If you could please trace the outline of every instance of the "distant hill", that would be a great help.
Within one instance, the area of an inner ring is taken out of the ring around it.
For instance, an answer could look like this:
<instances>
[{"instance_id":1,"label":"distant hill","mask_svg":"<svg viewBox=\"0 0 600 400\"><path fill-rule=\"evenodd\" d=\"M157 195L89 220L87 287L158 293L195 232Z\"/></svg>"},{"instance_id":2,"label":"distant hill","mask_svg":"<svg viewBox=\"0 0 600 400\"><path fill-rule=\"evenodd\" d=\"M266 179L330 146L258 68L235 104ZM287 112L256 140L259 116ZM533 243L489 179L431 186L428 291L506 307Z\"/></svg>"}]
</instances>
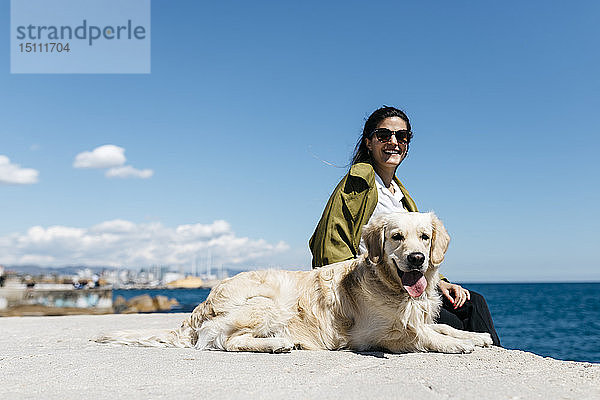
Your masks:
<instances>
[{"instance_id":1,"label":"distant hill","mask_svg":"<svg viewBox=\"0 0 600 400\"><path fill-rule=\"evenodd\" d=\"M89 269L95 273L99 273L105 270L109 269L113 270L122 268L108 267L101 267L77 266L51 267L43 267L36 265L5 265L5 271L15 271L20 274L39 275L49 274L70 275L76 274L80 270L85 269Z\"/></svg>"},{"instance_id":2,"label":"distant hill","mask_svg":"<svg viewBox=\"0 0 600 400\"><path fill-rule=\"evenodd\" d=\"M83 269L88 269L95 273L100 273L106 270L120 270L129 269L134 271L138 271L140 270L137 268L103 266L97 266L93 267L82 265L55 267L44 267L37 265L4 265L6 271L15 271L20 274L39 275L51 274L66 275L72 275L77 274L77 272ZM248 271L248 268L235 269L227 268L223 268L223 272L229 276L233 276L241 272ZM141 268L147 270L152 268ZM217 271L213 268L213 273Z\"/></svg>"}]
</instances>

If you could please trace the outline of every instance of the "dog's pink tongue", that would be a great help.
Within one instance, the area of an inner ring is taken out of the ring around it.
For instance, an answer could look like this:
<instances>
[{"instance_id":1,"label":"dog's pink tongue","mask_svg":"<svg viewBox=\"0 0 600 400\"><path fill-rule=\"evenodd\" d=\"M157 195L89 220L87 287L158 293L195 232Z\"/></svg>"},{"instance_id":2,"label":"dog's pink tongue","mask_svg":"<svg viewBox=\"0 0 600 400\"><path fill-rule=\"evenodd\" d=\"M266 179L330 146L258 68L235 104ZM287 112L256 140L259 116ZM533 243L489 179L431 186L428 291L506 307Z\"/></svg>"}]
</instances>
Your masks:
<instances>
[{"instance_id":1,"label":"dog's pink tongue","mask_svg":"<svg viewBox=\"0 0 600 400\"><path fill-rule=\"evenodd\" d=\"M402 281L403 285L411 297L419 297L423 293L426 288L427 284L427 280L421 272L415 271L409 272L404 272L402 276Z\"/></svg>"}]
</instances>

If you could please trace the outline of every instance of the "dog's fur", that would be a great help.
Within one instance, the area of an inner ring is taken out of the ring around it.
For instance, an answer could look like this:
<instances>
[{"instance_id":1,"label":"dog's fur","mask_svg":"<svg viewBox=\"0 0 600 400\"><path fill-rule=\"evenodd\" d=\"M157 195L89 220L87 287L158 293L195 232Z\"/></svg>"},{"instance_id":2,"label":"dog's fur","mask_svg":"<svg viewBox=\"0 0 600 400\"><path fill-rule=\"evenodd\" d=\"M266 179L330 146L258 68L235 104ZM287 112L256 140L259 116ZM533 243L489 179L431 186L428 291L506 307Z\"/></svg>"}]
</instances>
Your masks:
<instances>
[{"instance_id":1,"label":"dog's fur","mask_svg":"<svg viewBox=\"0 0 600 400\"><path fill-rule=\"evenodd\" d=\"M432 213L393 213L378 216L363 229L363 238L369 252L357 258L308 271L283 271L271 270L244 272L223 281L212 290L205 302L199 305L177 330L157 334L137 331L124 331L101 336L95 341L156 347L194 347L198 349L235 351L286 352L294 349L325 349L382 350L392 352L431 351L451 353L470 352L477 346L489 346L492 342L489 334L461 331L442 324L434 324L442 302L437 290L439 280L438 267L443 260L450 239L440 220ZM427 283L425 290L416 297L411 297L402 282L401 276L416 269L423 273ZM407 255L421 252L425 257L423 264L416 267L407 261Z\"/></svg>"}]
</instances>

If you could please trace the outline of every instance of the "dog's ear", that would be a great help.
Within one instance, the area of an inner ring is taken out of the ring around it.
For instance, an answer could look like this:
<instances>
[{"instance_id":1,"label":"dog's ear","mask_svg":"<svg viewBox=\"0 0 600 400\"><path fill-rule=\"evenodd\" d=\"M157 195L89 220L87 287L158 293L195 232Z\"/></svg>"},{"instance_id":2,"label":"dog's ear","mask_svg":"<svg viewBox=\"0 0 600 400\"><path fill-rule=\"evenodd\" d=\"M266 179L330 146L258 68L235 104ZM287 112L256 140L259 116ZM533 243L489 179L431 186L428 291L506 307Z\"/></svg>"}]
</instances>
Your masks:
<instances>
[{"instance_id":1,"label":"dog's ear","mask_svg":"<svg viewBox=\"0 0 600 400\"><path fill-rule=\"evenodd\" d=\"M368 255L369 260L373 263L378 263L383 255L384 250L385 234L385 223L372 223L376 221L374 221L364 227L362 235L367 249Z\"/></svg>"},{"instance_id":2,"label":"dog's ear","mask_svg":"<svg viewBox=\"0 0 600 400\"><path fill-rule=\"evenodd\" d=\"M435 215L435 214L431 213L433 230L433 235L431 243L430 256L430 262L436 267L440 265L444 259L447 250L450 242L450 237L441 221Z\"/></svg>"}]
</instances>

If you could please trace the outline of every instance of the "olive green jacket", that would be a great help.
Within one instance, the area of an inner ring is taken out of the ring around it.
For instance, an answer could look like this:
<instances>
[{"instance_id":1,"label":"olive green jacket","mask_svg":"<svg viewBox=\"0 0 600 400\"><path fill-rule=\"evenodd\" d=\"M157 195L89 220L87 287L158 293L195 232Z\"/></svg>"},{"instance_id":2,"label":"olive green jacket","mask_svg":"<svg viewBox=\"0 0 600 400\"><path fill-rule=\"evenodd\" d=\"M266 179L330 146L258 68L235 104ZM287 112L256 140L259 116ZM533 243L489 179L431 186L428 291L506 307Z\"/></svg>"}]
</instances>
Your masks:
<instances>
[{"instance_id":1,"label":"olive green jacket","mask_svg":"<svg viewBox=\"0 0 600 400\"><path fill-rule=\"evenodd\" d=\"M309 246L313 255L312 262L313 268L351 259L358 255L362 228L369 220L375 209L378 202L378 196L375 181L375 172L370 163L357 163L352 166L347 174L336 187L327 204L320 220L309 242ZM402 202L405 209L409 211L418 211L415 203L398 178L394 178L404 196Z\"/></svg>"}]
</instances>

